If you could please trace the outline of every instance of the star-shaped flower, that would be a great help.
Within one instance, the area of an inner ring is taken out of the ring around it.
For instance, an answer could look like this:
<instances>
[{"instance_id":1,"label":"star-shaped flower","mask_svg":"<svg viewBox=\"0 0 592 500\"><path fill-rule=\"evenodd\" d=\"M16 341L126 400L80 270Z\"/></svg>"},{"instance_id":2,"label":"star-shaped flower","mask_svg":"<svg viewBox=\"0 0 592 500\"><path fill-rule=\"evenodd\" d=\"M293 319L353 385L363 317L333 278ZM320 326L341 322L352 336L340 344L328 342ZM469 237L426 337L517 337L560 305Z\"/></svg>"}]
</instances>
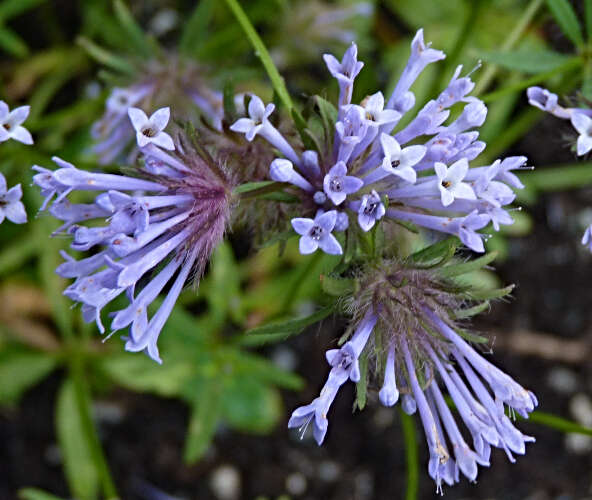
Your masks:
<instances>
[{"instance_id":1,"label":"star-shaped flower","mask_svg":"<svg viewBox=\"0 0 592 500\"><path fill-rule=\"evenodd\" d=\"M575 129L580 134L577 140L577 155L581 156L586 154L592 150L592 118L581 112L574 112L571 116L571 122Z\"/></svg>"},{"instance_id":2,"label":"star-shaped flower","mask_svg":"<svg viewBox=\"0 0 592 500\"><path fill-rule=\"evenodd\" d=\"M444 163L436 162L434 167L437 178L438 188L440 191L442 204L446 207L452 203L455 198L468 199L477 199L473 189L468 183L462 182L468 172L469 166L466 157L455 162L449 168Z\"/></svg>"},{"instance_id":3,"label":"star-shaped flower","mask_svg":"<svg viewBox=\"0 0 592 500\"><path fill-rule=\"evenodd\" d=\"M248 107L249 118L241 118L232 125L231 124L230 129L235 132L244 133L247 140L251 142L255 137L268 122L268 118L273 112L275 108L275 105L271 103L265 106L262 100L257 95L252 95Z\"/></svg>"},{"instance_id":4,"label":"star-shaped flower","mask_svg":"<svg viewBox=\"0 0 592 500\"><path fill-rule=\"evenodd\" d=\"M384 109L385 101L382 92L378 92L368 97L362 104L362 107L364 111L364 116L369 126L394 125L401 117L401 113L392 109Z\"/></svg>"},{"instance_id":5,"label":"star-shaped flower","mask_svg":"<svg viewBox=\"0 0 592 500\"><path fill-rule=\"evenodd\" d=\"M19 184L7 190L7 185L4 177L0 172L0 224L4 221L5 218L16 224L22 224L27 222L27 217L23 203L21 202L22 192L21 185Z\"/></svg>"},{"instance_id":6,"label":"star-shaped flower","mask_svg":"<svg viewBox=\"0 0 592 500\"><path fill-rule=\"evenodd\" d=\"M13 139L25 144L30 145L34 143L31 135L28 130L20 125L25 121L29 114L30 110L30 106L22 106L10 111L8 106L4 101L0 101L0 143L10 139Z\"/></svg>"},{"instance_id":7,"label":"star-shaped flower","mask_svg":"<svg viewBox=\"0 0 592 500\"><path fill-rule=\"evenodd\" d=\"M138 108L132 107L128 109L128 114L136 133L137 142L139 147L144 147L151 143L168 150L174 150L175 147L171 136L163 131L167 125L170 118L170 107L161 108L156 111L148 118L144 111Z\"/></svg>"},{"instance_id":8,"label":"star-shaped flower","mask_svg":"<svg viewBox=\"0 0 592 500\"><path fill-rule=\"evenodd\" d=\"M340 161L335 164L324 178L323 187L324 185L324 190L327 195L335 205L339 205L345 200L347 195L354 193L360 189L365 184L362 180L353 176L347 176L347 167L343 161Z\"/></svg>"},{"instance_id":9,"label":"star-shaped flower","mask_svg":"<svg viewBox=\"0 0 592 500\"><path fill-rule=\"evenodd\" d=\"M333 210L317 215L314 220L309 218L293 218L291 222L294 229L301 236L299 244L300 253L305 255L315 252L319 247L326 253L334 255L339 255L343 253L341 246L337 240L331 233L335 226L337 219L337 211Z\"/></svg>"},{"instance_id":10,"label":"star-shaped flower","mask_svg":"<svg viewBox=\"0 0 592 500\"><path fill-rule=\"evenodd\" d=\"M413 184L416 182L417 176L416 172L412 166L416 164L425 156L427 149L425 146L418 145L408 146L402 150L397 140L392 136L383 132L380 137L380 141L384 155L384 158L381 166L384 171L397 176L406 181Z\"/></svg>"}]
</instances>

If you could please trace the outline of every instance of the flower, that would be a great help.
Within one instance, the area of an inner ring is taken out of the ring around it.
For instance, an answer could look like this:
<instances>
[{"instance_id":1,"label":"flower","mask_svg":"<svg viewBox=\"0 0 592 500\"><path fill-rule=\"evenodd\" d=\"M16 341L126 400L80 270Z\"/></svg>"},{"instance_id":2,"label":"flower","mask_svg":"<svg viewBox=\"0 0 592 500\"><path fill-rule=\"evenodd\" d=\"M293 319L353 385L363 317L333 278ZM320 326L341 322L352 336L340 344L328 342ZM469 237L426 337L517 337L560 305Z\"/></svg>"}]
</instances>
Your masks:
<instances>
[{"instance_id":1,"label":"flower","mask_svg":"<svg viewBox=\"0 0 592 500\"><path fill-rule=\"evenodd\" d=\"M100 311L115 298L125 293L129 304L113 314L110 328L112 332L129 327L125 348L131 352L144 351L157 362L161 362L157 344L160 333L183 287L192 278L199 279L212 252L222 239L230 214L230 194L233 186L230 175L209 155L201 156L188 144L182 143L174 155L161 150L158 145L169 146L168 140L161 138L142 147L144 165L136 171L136 176L86 172L57 157L53 159L59 168L51 170L36 165L34 181L46 198L41 210L49 205L49 212L64 223L55 234L64 232L72 237L71 249L75 251L94 251L90 256L75 258L64 252L65 261L55 270L61 277L76 279L63 293L81 306L85 322L95 321L101 332L105 332ZM149 122L162 131L168 114L156 112L142 127L139 113L135 125L140 130ZM91 203L73 204L67 198L73 192L96 193ZM158 310L149 318L148 307L166 287L168 291Z\"/></svg>"},{"instance_id":2,"label":"flower","mask_svg":"<svg viewBox=\"0 0 592 500\"><path fill-rule=\"evenodd\" d=\"M584 108L564 108L558 104L558 96L545 89L538 87L531 87L527 89L527 94L530 104L557 117L570 120L574 128L579 134L576 147L576 152L578 156L583 156L592 150L592 109Z\"/></svg>"},{"instance_id":3,"label":"flower","mask_svg":"<svg viewBox=\"0 0 592 500\"><path fill-rule=\"evenodd\" d=\"M315 219L303 218L292 218L291 223L295 231L301 235L299 246L301 254L309 254L313 253L319 248L329 254L342 254L342 250L341 246L337 240L331 233L335 227L337 220L337 211L333 210L328 212L318 214Z\"/></svg>"},{"instance_id":4,"label":"flower","mask_svg":"<svg viewBox=\"0 0 592 500\"><path fill-rule=\"evenodd\" d=\"M412 266L411 261L384 260L377 265L366 267L350 297L344 297L355 313L349 329L355 333L338 349L330 349L325 353L330 369L327 381L319 397L310 404L296 409L288 423L288 427L301 427L303 432L310 421L315 418L314 436L318 444L322 444L328 429L327 413L341 386L349 380L356 383L362 380L373 385L382 384L378 394L381 405L392 407L401 399L402 409L409 414L418 413L423 427L429 452L428 473L435 480L437 491L441 492L443 483L450 485L458 482L460 472L471 481L476 481L479 466L490 466L491 447L503 449L511 462L515 462L514 454L524 455L526 443L534 441L533 437L522 434L506 414L505 408L526 418L538 404L536 397L480 354L465 340L465 334L452 319L452 312L468 307L457 282L443 281L438 269ZM362 375L359 360L363 355L371 366ZM444 391L454 403L457 415L449 408ZM466 432L461 432L460 423L466 427Z\"/></svg>"},{"instance_id":5,"label":"flower","mask_svg":"<svg viewBox=\"0 0 592 500\"><path fill-rule=\"evenodd\" d=\"M4 101L0 101L0 142L3 142L12 139L16 140L27 145L33 144L33 140L31 135L28 130L21 125L25 121L29 114L30 110L30 106L22 106L10 111L8 106Z\"/></svg>"},{"instance_id":6,"label":"flower","mask_svg":"<svg viewBox=\"0 0 592 500\"><path fill-rule=\"evenodd\" d=\"M0 223L3 222L5 218L16 224L22 224L27 222L27 215L23 203L20 201L22 197L22 192L21 185L18 184L7 190L7 185L5 177L0 172Z\"/></svg>"},{"instance_id":7,"label":"flower","mask_svg":"<svg viewBox=\"0 0 592 500\"><path fill-rule=\"evenodd\" d=\"M146 146L150 143L168 150L174 150L174 145L171 136L163 131L166 127L170 118L170 108L166 107L157 110L148 118L144 111L138 108L130 107L127 111L132 124L136 132L137 145L141 148Z\"/></svg>"},{"instance_id":8,"label":"flower","mask_svg":"<svg viewBox=\"0 0 592 500\"><path fill-rule=\"evenodd\" d=\"M313 142L316 150L306 150L299 143L291 147L290 142L268 119L274 108L253 95L249 107L249 117L241 118L229 128L245 134L248 141L258 136L272 145L279 153L278 158L271 162L269 173L273 180L290 183L302 201L302 214L310 221L318 209L326 213L341 208L341 217L349 217L349 223L338 224L348 231L368 231L378 223L409 222L429 230L456 235L474 251L484 252L483 237L478 231L492 221L495 231L502 225L514 222L507 208L515 199L514 190L524 187L511 171L524 168L526 157L511 157L498 160L489 165L474 166L470 164L485 148L477 130L485 121L488 109L481 100L468 95L475 87L469 76L461 76L462 66L457 68L446 88L422 107L406 125L399 126L402 118L415 105L415 96L410 89L426 66L445 57L444 53L434 49L424 42L423 31L419 29L411 44L411 55L391 96L386 101L380 90L357 104L351 102L355 80L362 68L355 43L348 48L341 61L328 53L323 57L330 73L337 79L339 91L334 128L326 112L323 118L327 130ZM451 106L461 106L461 111L455 119L449 120ZM300 248L310 250L314 245L305 245ZM389 209L381 202L387 198Z\"/></svg>"}]
</instances>

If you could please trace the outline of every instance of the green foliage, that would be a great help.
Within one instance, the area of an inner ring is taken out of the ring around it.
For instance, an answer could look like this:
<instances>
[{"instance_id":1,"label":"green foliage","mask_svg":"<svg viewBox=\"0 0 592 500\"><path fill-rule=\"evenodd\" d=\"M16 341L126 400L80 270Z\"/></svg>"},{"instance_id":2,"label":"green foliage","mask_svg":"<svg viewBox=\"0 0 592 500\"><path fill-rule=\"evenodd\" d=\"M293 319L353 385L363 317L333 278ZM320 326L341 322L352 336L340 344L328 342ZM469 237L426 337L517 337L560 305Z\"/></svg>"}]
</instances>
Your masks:
<instances>
[{"instance_id":1,"label":"green foliage","mask_svg":"<svg viewBox=\"0 0 592 500\"><path fill-rule=\"evenodd\" d=\"M87 500L97 498L99 491L99 475L93 463L91 448L85 432L83 423L79 412L79 405L82 404L75 389L75 383L71 380L66 380L62 385L58 396L56 408L56 432L60 448L63 454L64 468L71 490L75 497Z\"/></svg>"},{"instance_id":2,"label":"green foliage","mask_svg":"<svg viewBox=\"0 0 592 500\"><path fill-rule=\"evenodd\" d=\"M579 23L577 15L568 0L545 0L553 16L563 32L577 47L583 45L583 39L581 27Z\"/></svg>"}]
</instances>

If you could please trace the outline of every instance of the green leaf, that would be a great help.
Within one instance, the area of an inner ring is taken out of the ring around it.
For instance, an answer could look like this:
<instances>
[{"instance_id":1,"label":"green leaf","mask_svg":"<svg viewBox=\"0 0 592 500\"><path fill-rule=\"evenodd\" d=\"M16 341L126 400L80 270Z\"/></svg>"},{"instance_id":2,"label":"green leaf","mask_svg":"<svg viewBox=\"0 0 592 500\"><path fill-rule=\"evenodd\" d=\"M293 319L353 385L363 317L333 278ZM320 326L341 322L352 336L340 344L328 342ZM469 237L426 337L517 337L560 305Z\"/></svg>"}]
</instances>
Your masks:
<instances>
[{"instance_id":1,"label":"green leaf","mask_svg":"<svg viewBox=\"0 0 592 500\"><path fill-rule=\"evenodd\" d=\"M450 278L455 277L478 270L495 260L497 256L497 252L491 252L479 258L470 260L465 262L446 266L438 270L439 274L444 277Z\"/></svg>"},{"instance_id":2,"label":"green leaf","mask_svg":"<svg viewBox=\"0 0 592 500\"><path fill-rule=\"evenodd\" d=\"M483 51L479 52L479 56L487 62L496 64L507 69L513 70L525 73L533 73L533 74L551 71L565 64L573 58L570 56L549 50L530 50L520 49L512 52L496 51Z\"/></svg>"},{"instance_id":3,"label":"green leaf","mask_svg":"<svg viewBox=\"0 0 592 500\"><path fill-rule=\"evenodd\" d=\"M25 488L18 491L18 496L20 500L65 500L64 498L58 497L39 489L35 488Z\"/></svg>"},{"instance_id":4,"label":"green leaf","mask_svg":"<svg viewBox=\"0 0 592 500\"><path fill-rule=\"evenodd\" d=\"M367 353L363 353L360 357L359 363L360 371L360 380L356 384L356 406L360 411L364 409L366 405L367 397L368 373L368 357Z\"/></svg>"},{"instance_id":5,"label":"green leaf","mask_svg":"<svg viewBox=\"0 0 592 500\"><path fill-rule=\"evenodd\" d=\"M206 299L210 307L211 314L222 324L229 315L238 322L242 322L243 318L240 311L241 302L240 289L240 272L231 246L226 242L218 246L213 255L210 264L210 271L208 275L208 291Z\"/></svg>"},{"instance_id":6,"label":"green leaf","mask_svg":"<svg viewBox=\"0 0 592 500\"><path fill-rule=\"evenodd\" d=\"M283 321L276 321L247 331L246 335L258 336L279 335L284 336L284 338L300 333L306 327L324 319L330 315L335 310L335 304L330 305L322 308L309 316L302 318Z\"/></svg>"},{"instance_id":7,"label":"green leaf","mask_svg":"<svg viewBox=\"0 0 592 500\"><path fill-rule=\"evenodd\" d=\"M133 45L134 51L147 58L152 55L149 42L145 34L132 15L128 8L122 0L114 0L114 8L116 17L125 33L129 44Z\"/></svg>"},{"instance_id":8,"label":"green leaf","mask_svg":"<svg viewBox=\"0 0 592 500\"><path fill-rule=\"evenodd\" d=\"M48 375L55 367L57 363L55 359L50 355L46 353L28 352L17 352L5 351L0 356L0 404L15 403L24 391L36 384Z\"/></svg>"},{"instance_id":9,"label":"green leaf","mask_svg":"<svg viewBox=\"0 0 592 500\"><path fill-rule=\"evenodd\" d=\"M73 380L67 379L59 390L56 409L56 432L61 451L63 455L64 470L71 491L74 497L86 500L97 499L99 487L99 474L93 462L91 449L87 441L79 411L79 403Z\"/></svg>"},{"instance_id":10,"label":"green leaf","mask_svg":"<svg viewBox=\"0 0 592 500\"><path fill-rule=\"evenodd\" d=\"M553 16L564 34L577 46L583 45L582 31L576 14L568 0L547 0L547 4Z\"/></svg>"},{"instance_id":11,"label":"green leaf","mask_svg":"<svg viewBox=\"0 0 592 500\"><path fill-rule=\"evenodd\" d=\"M575 164L561 164L550 167L541 167L531 172L525 173L519 175L520 180L529 188L542 192L563 190L579 188L583 186L592 184L592 162L582 162ZM520 190L517 193L520 200Z\"/></svg>"},{"instance_id":12,"label":"green leaf","mask_svg":"<svg viewBox=\"0 0 592 500\"><path fill-rule=\"evenodd\" d=\"M3 22L23 13L28 10L37 6L45 2L47 0L3 0L0 4L0 22Z\"/></svg>"},{"instance_id":13,"label":"green leaf","mask_svg":"<svg viewBox=\"0 0 592 500\"><path fill-rule=\"evenodd\" d=\"M509 294L514 290L515 286L513 284L503 288L491 289L472 289L465 293L470 299L475 300L491 300L500 298L504 297Z\"/></svg>"},{"instance_id":14,"label":"green leaf","mask_svg":"<svg viewBox=\"0 0 592 500\"><path fill-rule=\"evenodd\" d=\"M328 275L321 275L320 277L322 290L329 295L334 296L343 296L352 292L356 289L356 280L352 278L344 278Z\"/></svg>"},{"instance_id":15,"label":"green leaf","mask_svg":"<svg viewBox=\"0 0 592 500\"><path fill-rule=\"evenodd\" d=\"M582 92L585 98L592 101L592 60L588 60L590 61L584 67L583 75ZM590 8L592 11L592 6Z\"/></svg>"},{"instance_id":16,"label":"green leaf","mask_svg":"<svg viewBox=\"0 0 592 500\"><path fill-rule=\"evenodd\" d=\"M32 232L23 239L15 242L9 245L3 245L3 249L0 252L0 276L8 274L22 266L26 261L36 254L39 249L39 244L36 233Z\"/></svg>"},{"instance_id":17,"label":"green leaf","mask_svg":"<svg viewBox=\"0 0 592 500\"><path fill-rule=\"evenodd\" d=\"M134 67L124 58L116 55L109 51L99 46L90 40L84 37L79 37L76 42L87 51L89 55L98 62L112 69L126 74L133 75L135 72Z\"/></svg>"},{"instance_id":18,"label":"green leaf","mask_svg":"<svg viewBox=\"0 0 592 500\"><path fill-rule=\"evenodd\" d=\"M401 418L402 429L404 438L406 461L406 483L405 500L417 500L419 487L419 460L418 443L415 420L413 417L406 414L400 409L399 414Z\"/></svg>"},{"instance_id":19,"label":"green leaf","mask_svg":"<svg viewBox=\"0 0 592 500\"><path fill-rule=\"evenodd\" d=\"M200 0L187 21L184 25L179 45L179 50L187 54L195 54L207 37L208 26L213 13L213 9L215 5L215 0Z\"/></svg>"},{"instance_id":20,"label":"green leaf","mask_svg":"<svg viewBox=\"0 0 592 500\"><path fill-rule=\"evenodd\" d=\"M462 319L472 317L479 314L488 309L490 305L488 301L485 301L481 303L469 308L458 309L453 312L453 319Z\"/></svg>"},{"instance_id":21,"label":"green leaf","mask_svg":"<svg viewBox=\"0 0 592 500\"><path fill-rule=\"evenodd\" d=\"M181 394L183 386L195 373L191 363L177 360L159 365L146 357L131 353L122 353L107 356L102 359L100 366L103 371L117 384L135 391L151 393L166 397L173 397Z\"/></svg>"},{"instance_id":22,"label":"green leaf","mask_svg":"<svg viewBox=\"0 0 592 500\"><path fill-rule=\"evenodd\" d=\"M448 238L419 250L409 256L408 260L414 264L421 267L428 268L440 265L452 258L459 244L459 240L455 237L448 237Z\"/></svg>"},{"instance_id":23,"label":"green leaf","mask_svg":"<svg viewBox=\"0 0 592 500\"><path fill-rule=\"evenodd\" d=\"M221 413L225 421L232 427L243 431L255 433L267 433L278 423L282 413L282 404L278 391L268 386L262 384L248 377L243 377L230 378L225 381L222 397L222 408Z\"/></svg>"},{"instance_id":24,"label":"green leaf","mask_svg":"<svg viewBox=\"0 0 592 500\"><path fill-rule=\"evenodd\" d=\"M193 463L197 461L202 457L209 447L214 436L221 413L221 397L219 384L214 380L208 380L203 386L203 390L199 391L192 405L192 409L189 421L184 451L184 459L186 463Z\"/></svg>"},{"instance_id":25,"label":"green leaf","mask_svg":"<svg viewBox=\"0 0 592 500\"><path fill-rule=\"evenodd\" d=\"M587 36L589 43L592 39L592 0L584 0L585 17L585 21Z\"/></svg>"},{"instance_id":26,"label":"green leaf","mask_svg":"<svg viewBox=\"0 0 592 500\"><path fill-rule=\"evenodd\" d=\"M16 57L26 57L30 51L25 43L16 33L6 26L0 25L0 48L6 52Z\"/></svg>"},{"instance_id":27,"label":"green leaf","mask_svg":"<svg viewBox=\"0 0 592 500\"><path fill-rule=\"evenodd\" d=\"M255 196L261 192L270 192L274 190L280 189L284 187L283 183L272 181L260 181L258 182L251 182L238 185L233 191L233 194L240 194L251 193Z\"/></svg>"}]
</instances>

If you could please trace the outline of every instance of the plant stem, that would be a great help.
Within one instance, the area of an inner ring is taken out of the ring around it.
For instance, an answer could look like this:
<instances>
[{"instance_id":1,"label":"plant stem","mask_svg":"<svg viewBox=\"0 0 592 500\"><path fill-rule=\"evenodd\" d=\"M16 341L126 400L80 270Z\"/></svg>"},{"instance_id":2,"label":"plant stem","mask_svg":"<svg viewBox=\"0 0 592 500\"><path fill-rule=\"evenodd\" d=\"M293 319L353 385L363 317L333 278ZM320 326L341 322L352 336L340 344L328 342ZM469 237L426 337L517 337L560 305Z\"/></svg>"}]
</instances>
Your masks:
<instances>
[{"instance_id":1,"label":"plant stem","mask_svg":"<svg viewBox=\"0 0 592 500\"><path fill-rule=\"evenodd\" d=\"M272 83L274 89L283 104L290 114L293 108L293 104L282 77L275 66L267 49L246 14L237 0L226 0L226 3L234 15L249 40L255 51L255 55L260 59Z\"/></svg>"},{"instance_id":2,"label":"plant stem","mask_svg":"<svg viewBox=\"0 0 592 500\"><path fill-rule=\"evenodd\" d=\"M524 11L518 22L501 47L502 50L507 51L513 48L524 32L543 3L543 0L532 0L528 6ZM477 83L473 94L478 95L482 92L487 89L499 69L497 65L490 65L485 69L481 78Z\"/></svg>"},{"instance_id":3,"label":"plant stem","mask_svg":"<svg viewBox=\"0 0 592 500\"><path fill-rule=\"evenodd\" d=\"M99 475L99 480L106 500L118 500L119 496L113 480L93 421L91 415L91 403L90 392L85 377L84 369L83 365L82 352L71 353L70 358L70 368L72 379L74 383L79 414L94 463Z\"/></svg>"},{"instance_id":4,"label":"plant stem","mask_svg":"<svg viewBox=\"0 0 592 500\"><path fill-rule=\"evenodd\" d=\"M405 500L416 500L418 497L419 475L417 437L415 424L413 418L400 410L401 420L405 446L406 462L407 469L406 480Z\"/></svg>"}]
</instances>

